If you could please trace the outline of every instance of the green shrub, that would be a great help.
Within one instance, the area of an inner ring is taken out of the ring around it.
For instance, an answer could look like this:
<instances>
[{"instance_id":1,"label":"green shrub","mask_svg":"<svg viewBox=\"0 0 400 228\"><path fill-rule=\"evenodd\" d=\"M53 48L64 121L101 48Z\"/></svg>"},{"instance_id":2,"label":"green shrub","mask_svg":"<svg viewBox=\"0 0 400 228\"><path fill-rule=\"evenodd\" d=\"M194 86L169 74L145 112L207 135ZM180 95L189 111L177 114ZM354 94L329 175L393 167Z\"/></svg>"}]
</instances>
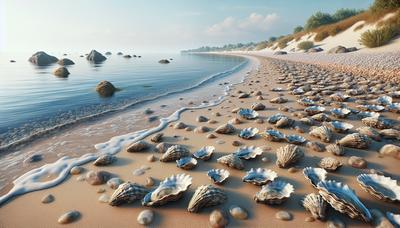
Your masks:
<instances>
[{"instance_id":1,"label":"green shrub","mask_svg":"<svg viewBox=\"0 0 400 228\"><path fill-rule=\"evenodd\" d=\"M304 30L305 29L301 26L296 26L298 27L295 27L293 32L294 34L300 32Z\"/></svg>"},{"instance_id":2,"label":"green shrub","mask_svg":"<svg viewBox=\"0 0 400 228\"><path fill-rule=\"evenodd\" d=\"M348 9L343 8L338 10L332 15L333 20L336 22L343 20L356 15L361 13L365 11L361 10L351 9Z\"/></svg>"},{"instance_id":3,"label":"green shrub","mask_svg":"<svg viewBox=\"0 0 400 228\"><path fill-rule=\"evenodd\" d=\"M323 40L329 36L329 32L327 31L320 31L322 32L318 32L314 38L314 41L319 42Z\"/></svg>"},{"instance_id":4,"label":"green shrub","mask_svg":"<svg viewBox=\"0 0 400 228\"><path fill-rule=\"evenodd\" d=\"M370 9L375 12L378 11L384 10L395 9L400 8L400 0L375 0L373 4Z\"/></svg>"},{"instance_id":5,"label":"green shrub","mask_svg":"<svg viewBox=\"0 0 400 228\"><path fill-rule=\"evenodd\" d=\"M259 43L255 46L254 50L259 51L257 50L261 50L267 48L268 42L266 41L264 41Z\"/></svg>"},{"instance_id":6,"label":"green shrub","mask_svg":"<svg viewBox=\"0 0 400 228\"><path fill-rule=\"evenodd\" d=\"M330 14L327 13L317 12L308 19L306 23L305 28L308 30L314 29L323 25L330 24L335 22L333 18Z\"/></svg>"},{"instance_id":7,"label":"green shrub","mask_svg":"<svg viewBox=\"0 0 400 228\"><path fill-rule=\"evenodd\" d=\"M279 39L278 42L278 47L281 49L285 48L286 46L287 48L287 43L294 39L294 37L290 35L289 36L285 36Z\"/></svg>"},{"instance_id":8,"label":"green shrub","mask_svg":"<svg viewBox=\"0 0 400 228\"><path fill-rule=\"evenodd\" d=\"M360 42L365 46L371 48L382 46L390 42L395 36L399 34L399 33L398 29L392 26L386 26L381 28L373 30L369 30L361 34Z\"/></svg>"},{"instance_id":9,"label":"green shrub","mask_svg":"<svg viewBox=\"0 0 400 228\"><path fill-rule=\"evenodd\" d=\"M278 39L275 37L270 37L268 41L271 42L271 43L276 41Z\"/></svg>"},{"instance_id":10,"label":"green shrub","mask_svg":"<svg viewBox=\"0 0 400 228\"><path fill-rule=\"evenodd\" d=\"M302 50L308 50L314 46L314 43L311 41L304 41L300 43L297 45L297 49L298 48Z\"/></svg>"}]
</instances>

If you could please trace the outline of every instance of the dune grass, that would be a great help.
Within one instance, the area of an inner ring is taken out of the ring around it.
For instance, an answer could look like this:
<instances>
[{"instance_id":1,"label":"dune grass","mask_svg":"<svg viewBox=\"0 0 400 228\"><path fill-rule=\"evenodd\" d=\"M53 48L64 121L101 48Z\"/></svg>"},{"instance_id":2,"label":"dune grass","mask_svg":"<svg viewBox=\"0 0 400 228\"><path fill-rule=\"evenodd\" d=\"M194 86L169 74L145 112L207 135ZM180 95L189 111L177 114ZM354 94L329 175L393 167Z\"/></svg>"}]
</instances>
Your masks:
<instances>
[{"instance_id":1,"label":"dune grass","mask_svg":"<svg viewBox=\"0 0 400 228\"><path fill-rule=\"evenodd\" d=\"M314 46L314 43L311 41L302 41L304 42L300 42L297 46L298 49L299 47L299 49L307 51L308 50Z\"/></svg>"}]
</instances>

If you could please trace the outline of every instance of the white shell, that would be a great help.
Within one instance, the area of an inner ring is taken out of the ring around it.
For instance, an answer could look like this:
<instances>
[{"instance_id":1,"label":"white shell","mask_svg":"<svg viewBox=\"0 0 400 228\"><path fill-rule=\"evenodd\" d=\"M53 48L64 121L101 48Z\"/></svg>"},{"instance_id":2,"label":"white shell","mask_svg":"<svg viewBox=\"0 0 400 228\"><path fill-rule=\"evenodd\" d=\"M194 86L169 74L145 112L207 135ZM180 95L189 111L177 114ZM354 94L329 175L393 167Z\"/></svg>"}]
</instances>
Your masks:
<instances>
[{"instance_id":1,"label":"white shell","mask_svg":"<svg viewBox=\"0 0 400 228\"><path fill-rule=\"evenodd\" d=\"M224 156L223 156L217 159L217 162L221 164L227 165L229 167L241 170L242 169L244 168L244 165L242 160L234 154L229 154Z\"/></svg>"},{"instance_id":2,"label":"white shell","mask_svg":"<svg viewBox=\"0 0 400 228\"><path fill-rule=\"evenodd\" d=\"M326 123L326 126L330 127L333 131L340 133L344 133L348 131L354 127L352 124L344 122L337 121L334 121Z\"/></svg>"},{"instance_id":3,"label":"white shell","mask_svg":"<svg viewBox=\"0 0 400 228\"><path fill-rule=\"evenodd\" d=\"M331 119L327 114L323 113L318 113L320 114L316 114L310 117L313 119L313 120L321 122L331 121Z\"/></svg>"},{"instance_id":4,"label":"white shell","mask_svg":"<svg viewBox=\"0 0 400 228\"><path fill-rule=\"evenodd\" d=\"M338 118L346 118L351 112L351 110L346 108L334 108L336 109L332 109L329 111L333 114L332 115Z\"/></svg>"},{"instance_id":5,"label":"white shell","mask_svg":"<svg viewBox=\"0 0 400 228\"><path fill-rule=\"evenodd\" d=\"M356 107L360 109L360 110L367 111L380 112L384 110L385 108L384 106L378 105L360 105Z\"/></svg>"},{"instance_id":6,"label":"white shell","mask_svg":"<svg viewBox=\"0 0 400 228\"><path fill-rule=\"evenodd\" d=\"M272 205L279 204L280 204L287 200L294 191L294 186L286 182L279 180L275 180L271 182L270 182L265 185L263 185L261 191L257 192L254 198L254 200L258 203L263 203Z\"/></svg>"},{"instance_id":7,"label":"white shell","mask_svg":"<svg viewBox=\"0 0 400 228\"><path fill-rule=\"evenodd\" d=\"M153 206L162 205L166 203L171 201L175 201L182 197L183 193L189 188L192 183L192 177L188 175L184 174L176 174L178 175L173 175L165 179L164 181L160 182L159 186L155 189L147 194L145 196L142 201L142 205L147 206Z\"/></svg>"},{"instance_id":8,"label":"white shell","mask_svg":"<svg viewBox=\"0 0 400 228\"><path fill-rule=\"evenodd\" d=\"M280 131L272 129L270 129L260 134L260 135L270 141L274 141L277 142L282 141L286 139L286 136L282 133Z\"/></svg>"},{"instance_id":9,"label":"white shell","mask_svg":"<svg viewBox=\"0 0 400 228\"><path fill-rule=\"evenodd\" d=\"M306 179L308 179L311 184L316 188L318 183L321 181L325 181L327 176L327 172L326 170L322 168L307 167L303 169L303 173Z\"/></svg>"},{"instance_id":10,"label":"white shell","mask_svg":"<svg viewBox=\"0 0 400 228\"><path fill-rule=\"evenodd\" d=\"M258 112L255 111L251 109L241 109L238 111L238 115L243 118L246 119L250 119L248 120L255 119L259 116Z\"/></svg>"},{"instance_id":11,"label":"white shell","mask_svg":"<svg viewBox=\"0 0 400 228\"><path fill-rule=\"evenodd\" d=\"M381 129L385 129L390 128L393 126L393 122L388 119L386 119L378 117L366 117L361 120L363 124L367 126L376 128Z\"/></svg>"},{"instance_id":12,"label":"white shell","mask_svg":"<svg viewBox=\"0 0 400 228\"><path fill-rule=\"evenodd\" d=\"M326 109L324 107L320 106L311 106L306 108L303 110L309 114L309 115L313 115L321 113L325 111Z\"/></svg>"},{"instance_id":13,"label":"white shell","mask_svg":"<svg viewBox=\"0 0 400 228\"><path fill-rule=\"evenodd\" d=\"M308 98L302 98L296 101L298 102L298 103L304 106L311 106L315 105L315 102L312 100Z\"/></svg>"},{"instance_id":14,"label":"white shell","mask_svg":"<svg viewBox=\"0 0 400 228\"><path fill-rule=\"evenodd\" d=\"M383 95L376 99L376 103L379 105L383 105L386 106L392 104L393 99L392 98L392 97L385 95Z\"/></svg>"},{"instance_id":15,"label":"white shell","mask_svg":"<svg viewBox=\"0 0 400 228\"><path fill-rule=\"evenodd\" d=\"M177 167L187 170L193 169L197 164L197 160L195 158L187 156L188 157L183 157L178 160L176 160L177 166Z\"/></svg>"},{"instance_id":16,"label":"white shell","mask_svg":"<svg viewBox=\"0 0 400 228\"><path fill-rule=\"evenodd\" d=\"M165 153L164 153L160 159L160 161L164 162L175 161L183 157L189 156L190 154L189 150L184 147L180 145L176 145L169 147Z\"/></svg>"},{"instance_id":17,"label":"white shell","mask_svg":"<svg viewBox=\"0 0 400 228\"><path fill-rule=\"evenodd\" d=\"M359 218L366 222L373 220L371 214L369 211L359 199L355 193L350 187L339 182L331 181L322 181L318 183L317 188L319 189L319 193L324 199L326 201L336 210L342 213L346 214L352 218Z\"/></svg>"},{"instance_id":18,"label":"white shell","mask_svg":"<svg viewBox=\"0 0 400 228\"><path fill-rule=\"evenodd\" d=\"M376 174L360 174L357 178L357 180L361 187L366 191L377 198L381 200L389 201L390 202L400 202L400 187L397 183L397 181L385 176Z\"/></svg>"},{"instance_id":19,"label":"white shell","mask_svg":"<svg viewBox=\"0 0 400 228\"><path fill-rule=\"evenodd\" d=\"M388 106L387 107L390 112L400 113L400 103L393 103Z\"/></svg>"},{"instance_id":20,"label":"white shell","mask_svg":"<svg viewBox=\"0 0 400 228\"><path fill-rule=\"evenodd\" d=\"M309 133L312 136L318 138L322 141L327 143L330 142L333 136L332 132L328 127L324 126L319 126L321 127L316 127L312 129Z\"/></svg>"},{"instance_id":21,"label":"white shell","mask_svg":"<svg viewBox=\"0 0 400 228\"><path fill-rule=\"evenodd\" d=\"M290 135L286 136L286 139L288 143L299 145L304 143L305 141L306 143L306 139L303 137L299 135L291 134L293 135Z\"/></svg>"},{"instance_id":22,"label":"white shell","mask_svg":"<svg viewBox=\"0 0 400 228\"><path fill-rule=\"evenodd\" d=\"M277 176L277 173L269 169L259 168L256 169L252 168L251 167L250 171L246 172L246 175L241 179L245 182L251 183L255 185L263 185L269 182L274 180Z\"/></svg>"},{"instance_id":23,"label":"white shell","mask_svg":"<svg viewBox=\"0 0 400 228\"><path fill-rule=\"evenodd\" d=\"M227 195L219 188L217 188L211 185L202 185L197 188L190 201L187 210L190 212L198 212L201 208L206 207L208 207L218 205L224 203L227 199Z\"/></svg>"},{"instance_id":24,"label":"white shell","mask_svg":"<svg viewBox=\"0 0 400 228\"><path fill-rule=\"evenodd\" d=\"M359 112L357 115L362 118L371 117L376 117L376 118L380 117L380 113L376 112L362 111L363 112Z\"/></svg>"},{"instance_id":25,"label":"white shell","mask_svg":"<svg viewBox=\"0 0 400 228\"><path fill-rule=\"evenodd\" d=\"M207 172L207 176L216 184L222 184L230 175L229 171L228 171L224 169L212 169Z\"/></svg>"},{"instance_id":26,"label":"white shell","mask_svg":"<svg viewBox=\"0 0 400 228\"><path fill-rule=\"evenodd\" d=\"M259 129L255 128L250 128L252 127L244 129L239 133L239 137L246 139L250 139L254 137L259 131Z\"/></svg>"},{"instance_id":27,"label":"white shell","mask_svg":"<svg viewBox=\"0 0 400 228\"><path fill-rule=\"evenodd\" d=\"M298 160L304 156L304 153L301 148L292 144L288 144L288 145L278 148L276 153L277 157L276 164L281 168L285 168L292 164L296 163Z\"/></svg>"},{"instance_id":28,"label":"white shell","mask_svg":"<svg viewBox=\"0 0 400 228\"><path fill-rule=\"evenodd\" d=\"M278 121L284 117L286 117L286 116L280 113L278 113L273 115L269 117L268 116L267 122L268 120L268 123L274 124L278 122Z\"/></svg>"},{"instance_id":29,"label":"white shell","mask_svg":"<svg viewBox=\"0 0 400 228\"><path fill-rule=\"evenodd\" d=\"M233 154L236 156L241 159L243 159L248 160L256 157L257 156L262 154L263 153L263 149L259 147L251 146L244 146L240 148Z\"/></svg>"},{"instance_id":30,"label":"white shell","mask_svg":"<svg viewBox=\"0 0 400 228\"><path fill-rule=\"evenodd\" d=\"M325 200L318 194L312 193L307 195L306 195L302 201L302 203L303 207L311 213L313 218L321 220L324 220L326 215L327 204Z\"/></svg>"},{"instance_id":31,"label":"white shell","mask_svg":"<svg viewBox=\"0 0 400 228\"><path fill-rule=\"evenodd\" d=\"M215 150L215 147L213 146L204 146L193 154L194 157L198 159L204 160L208 160L210 159L212 155Z\"/></svg>"}]
</instances>

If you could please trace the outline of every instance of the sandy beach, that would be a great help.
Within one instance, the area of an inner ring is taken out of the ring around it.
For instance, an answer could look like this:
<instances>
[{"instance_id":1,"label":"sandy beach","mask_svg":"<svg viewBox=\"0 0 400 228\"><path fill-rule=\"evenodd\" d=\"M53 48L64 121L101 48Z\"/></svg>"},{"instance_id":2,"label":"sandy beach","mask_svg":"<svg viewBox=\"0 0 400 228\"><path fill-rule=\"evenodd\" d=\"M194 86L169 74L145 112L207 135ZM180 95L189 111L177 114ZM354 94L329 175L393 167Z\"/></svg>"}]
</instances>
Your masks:
<instances>
[{"instance_id":1,"label":"sandy beach","mask_svg":"<svg viewBox=\"0 0 400 228\"><path fill-rule=\"evenodd\" d=\"M346 147L344 156L335 156L327 151L317 152L305 144L299 145L304 152L304 157L289 168L279 168L276 164L276 151L289 143L268 141L259 135L247 140L237 136L241 130L250 127L257 128L262 132L271 128L276 129L287 135L296 134L304 137L309 142L319 142L326 146L355 131L359 127L364 126L357 114L351 114L348 118L338 119L330 114L329 110L335 108L332 102L320 103L332 119L346 122L355 125L348 133L333 133L333 137L328 144L308 134L312 128L300 122L298 115L305 107L296 102L300 96L291 94L287 84L279 84L279 77L298 74L303 76L322 75L327 77L326 83L331 83L330 78L335 75L344 79L350 77L345 73L302 63L298 63L258 56L248 56L252 61L251 68L240 72L241 76L246 76L244 82L233 86L222 103L212 107L183 111L179 120L171 123L163 131L162 142L185 146L192 154L204 146L215 146L215 151L209 161L198 160L197 166L191 170L185 170L177 167L175 162L159 162L160 157L164 154L155 151L156 143L150 142L151 135L143 139L150 145L145 151L132 153L128 152L126 147L116 154L117 160L112 164L102 167L94 166L91 162L81 166L85 169L80 175L69 175L63 183L54 187L21 195L0 206L0 227L138 227L137 216L144 209L154 210L154 221L148 226L153 227L209 227L209 215L215 209L221 209L226 212L230 227L341 227L332 225L344 224L348 227L356 227L375 226L378 219L374 218L370 224L351 218L344 214L338 212L329 206L327 210L327 217L325 221L310 219L311 214L300 205L305 195L318 192L303 175L302 169L306 167L317 167L322 158L333 157L343 165L334 172L328 172L327 179L339 181L349 185L368 209L377 209L384 213L388 211L399 214L400 208L399 204L386 202L377 199L362 189L356 179L357 175L379 171L394 179L400 179L398 159L380 154L379 149L386 144L399 144L397 139L383 139L379 142L373 140L368 149L357 149ZM115 190L106 185L91 185L83 178L91 170L97 171L104 170L125 181L145 185L148 177L155 179L154 189L164 179L175 174L185 173L192 177L192 184L179 200L155 207L142 206L140 200L119 206L113 206L99 201L100 196L111 196ZM261 168L273 170L278 174L277 178L293 185L294 191L285 203L272 206L254 202L254 196L262 187L241 181L243 177L251 168ZM187 211L188 204L197 187L203 185L213 185L227 194L227 201L220 205L202 208L198 213L191 213ZM235 152L242 146L254 146L263 148L263 154L251 160L243 160L244 170L233 169L217 162L218 158ZM231 110L239 108L251 108L254 103L261 103L265 105L265 110L258 110L259 116L256 120L243 120L239 123L233 124L236 132L229 134L218 134L213 131L218 127L239 116ZM223 185L214 185L207 175L208 171L215 168L228 170L231 174ZM292 126L278 129L272 124L268 123L266 119L280 112L295 121ZM78 210L81 215L77 220L67 225L58 224L56 219L69 210ZM246 220L235 219L229 213L229 208L233 205L237 205L249 212ZM355 168L348 164L350 156L356 156L365 160L367 164L364 168ZM380 115L395 122L395 128L399 127L399 114L385 111ZM277 219L275 214L280 211L288 211L293 217L288 221ZM357 109L355 101L362 98L358 97L343 103L350 109ZM289 101L279 104L271 103L270 100L281 95ZM46 204L42 203L42 198L49 194L54 195L54 201ZM173 126L179 121L188 126L184 129L177 129ZM132 172L141 168L146 168L142 175L135 176ZM197 122L199 116L205 116L209 122ZM367 100L371 102L381 94L376 93ZM206 131L201 133L194 129L205 126ZM239 99L238 94L248 93L248 97ZM152 162L148 160L149 155L154 155L157 159ZM320 101L329 99L329 94L321 96ZM279 87L284 88L279 93L271 90ZM49 176L42 181L51 180L55 176ZM214 134L217 138L208 138L208 134ZM123 134L116 131L111 137ZM394 98L393 103L400 102L398 98ZM239 141L240 146L232 142ZM155 113L160 111L153 107ZM91 145L95 142L85 142Z\"/></svg>"}]
</instances>

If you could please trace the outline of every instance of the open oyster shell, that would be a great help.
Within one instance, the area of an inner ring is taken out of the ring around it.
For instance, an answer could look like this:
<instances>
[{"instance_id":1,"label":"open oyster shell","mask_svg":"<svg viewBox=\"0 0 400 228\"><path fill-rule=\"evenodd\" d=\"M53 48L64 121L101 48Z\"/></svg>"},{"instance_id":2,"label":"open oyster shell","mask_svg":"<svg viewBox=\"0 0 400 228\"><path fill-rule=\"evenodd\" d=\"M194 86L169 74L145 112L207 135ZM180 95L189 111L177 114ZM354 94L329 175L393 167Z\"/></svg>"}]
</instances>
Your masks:
<instances>
[{"instance_id":1,"label":"open oyster shell","mask_svg":"<svg viewBox=\"0 0 400 228\"><path fill-rule=\"evenodd\" d=\"M229 167L241 170L242 169L244 168L244 165L242 160L234 154L230 154L221 157L217 159L217 162L223 164L227 165Z\"/></svg>"},{"instance_id":2,"label":"open oyster shell","mask_svg":"<svg viewBox=\"0 0 400 228\"><path fill-rule=\"evenodd\" d=\"M177 166L177 167L187 170L193 169L197 164L197 160L195 158L187 156L188 157L183 157L178 160L176 160Z\"/></svg>"},{"instance_id":3,"label":"open oyster shell","mask_svg":"<svg viewBox=\"0 0 400 228\"><path fill-rule=\"evenodd\" d=\"M326 142L330 142L333 136L332 131L326 126L319 126L321 127L316 127L312 129L309 133L312 136L320 139L321 141Z\"/></svg>"},{"instance_id":4,"label":"open oyster shell","mask_svg":"<svg viewBox=\"0 0 400 228\"><path fill-rule=\"evenodd\" d=\"M278 142L282 141L286 139L286 136L278 130L270 129L264 132L260 133L260 135L270 141L273 141Z\"/></svg>"},{"instance_id":5,"label":"open oyster shell","mask_svg":"<svg viewBox=\"0 0 400 228\"><path fill-rule=\"evenodd\" d=\"M130 203L136 200L141 200L149 191L150 190L141 185L134 183L127 182L119 185L112 195L109 201L109 205L113 206L117 206L122 204L125 203Z\"/></svg>"},{"instance_id":6,"label":"open oyster shell","mask_svg":"<svg viewBox=\"0 0 400 228\"><path fill-rule=\"evenodd\" d=\"M369 104L365 105L359 105L356 107L363 111L381 112L382 111L386 108L385 107L380 105L372 105Z\"/></svg>"},{"instance_id":7,"label":"open oyster shell","mask_svg":"<svg viewBox=\"0 0 400 228\"><path fill-rule=\"evenodd\" d=\"M343 146L342 146L337 143L333 143L335 144L330 144L325 147L326 151L334 155L339 156L343 156L345 154L345 150Z\"/></svg>"},{"instance_id":8,"label":"open oyster shell","mask_svg":"<svg viewBox=\"0 0 400 228\"><path fill-rule=\"evenodd\" d=\"M312 100L308 98L302 98L296 101L298 102L298 103L304 106L314 106L315 104L316 103Z\"/></svg>"},{"instance_id":9,"label":"open oyster shell","mask_svg":"<svg viewBox=\"0 0 400 228\"><path fill-rule=\"evenodd\" d=\"M270 101L270 103L276 103L278 104L285 103L289 100L283 97L279 96L278 97L272 98Z\"/></svg>"},{"instance_id":10,"label":"open oyster shell","mask_svg":"<svg viewBox=\"0 0 400 228\"><path fill-rule=\"evenodd\" d=\"M303 173L306 179L308 179L312 185L316 188L318 183L321 181L325 181L327 176L327 172L326 170L322 168L307 167L303 169Z\"/></svg>"},{"instance_id":11,"label":"open oyster shell","mask_svg":"<svg viewBox=\"0 0 400 228\"><path fill-rule=\"evenodd\" d=\"M251 146L244 146L240 148L233 154L238 158L248 160L256 157L257 156L261 155L263 153L263 149L259 147Z\"/></svg>"},{"instance_id":12,"label":"open oyster shell","mask_svg":"<svg viewBox=\"0 0 400 228\"><path fill-rule=\"evenodd\" d=\"M245 182L251 183L255 185L259 185L260 186L272 181L277 177L277 173L271 170L262 168L256 168L258 169L251 168L250 171L246 172L246 175L241 179Z\"/></svg>"},{"instance_id":13,"label":"open oyster shell","mask_svg":"<svg viewBox=\"0 0 400 228\"><path fill-rule=\"evenodd\" d=\"M357 178L357 180L361 187L366 191L375 197L381 200L392 202L400 202L400 187L397 183L397 181L385 176L376 174L360 174Z\"/></svg>"},{"instance_id":14,"label":"open oyster shell","mask_svg":"<svg viewBox=\"0 0 400 228\"><path fill-rule=\"evenodd\" d=\"M323 113L318 113L320 114L316 114L310 117L312 118L312 119L319 122L326 122L331 121L331 119L327 114Z\"/></svg>"},{"instance_id":15,"label":"open oyster shell","mask_svg":"<svg viewBox=\"0 0 400 228\"><path fill-rule=\"evenodd\" d=\"M253 128L249 127L251 128L247 128L243 129L239 134L239 138L240 137L244 139L250 139L254 137L259 131L259 129L255 128Z\"/></svg>"},{"instance_id":16,"label":"open oyster shell","mask_svg":"<svg viewBox=\"0 0 400 228\"><path fill-rule=\"evenodd\" d=\"M280 113L276 113L278 114L275 114L267 118L267 122L272 124L276 124L281 118L286 117L286 116Z\"/></svg>"},{"instance_id":17,"label":"open oyster shell","mask_svg":"<svg viewBox=\"0 0 400 228\"><path fill-rule=\"evenodd\" d=\"M215 147L213 146L204 146L193 154L194 157L198 159L204 160L208 160L210 159L212 155L215 150Z\"/></svg>"},{"instance_id":18,"label":"open oyster shell","mask_svg":"<svg viewBox=\"0 0 400 228\"><path fill-rule=\"evenodd\" d=\"M304 111L308 113L311 116L316 114L323 113L326 109L324 107L320 106L310 106L304 109Z\"/></svg>"},{"instance_id":19,"label":"open oyster shell","mask_svg":"<svg viewBox=\"0 0 400 228\"><path fill-rule=\"evenodd\" d=\"M388 111L396 113L400 113L400 103L393 103L387 106L388 110Z\"/></svg>"},{"instance_id":20,"label":"open oyster shell","mask_svg":"<svg viewBox=\"0 0 400 228\"><path fill-rule=\"evenodd\" d=\"M208 207L218 205L223 203L227 200L227 196L222 190L211 185L202 185L197 188L190 201L187 210L190 212L198 212L201 208L205 207Z\"/></svg>"},{"instance_id":21,"label":"open oyster shell","mask_svg":"<svg viewBox=\"0 0 400 228\"><path fill-rule=\"evenodd\" d=\"M184 147L180 145L175 145L170 147L169 147L165 153L164 153L160 159L160 161L165 162L174 161L180 159L180 158L189 156L190 154L189 150Z\"/></svg>"},{"instance_id":22,"label":"open oyster shell","mask_svg":"<svg viewBox=\"0 0 400 228\"><path fill-rule=\"evenodd\" d=\"M378 97L375 102L377 103L375 104L386 106L392 104L393 100L392 97L385 95Z\"/></svg>"},{"instance_id":23,"label":"open oyster shell","mask_svg":"<svg viewBox=\"0 0 400 228\"><path fill-rule=\"evenodd\" d=\"M330 98L334 101L344 102L348 100L350 97L350 96L345 94L339 93L335 93L331 95L330 94Z\"/></svg>"},{"instance_id":24,"label":"open oyster shell","mask_svg":"<svg viewBox=\"0 0 400 228\"><path fill-rule=\"evenodd\" d=\"M372 139L376 141L381 141L381 137L378 131L371 127L360 127L356 129L357 132L361 134L365 135Z\"/></svg>"},{"instance_id":25,"label":"open oyster shell","mask_svg":"<svg viewBox=\"0 0 400 228\"><path fill-rule=\"evenodd\" d=\"M251 109L241 109L238 111L238 115L243 118L246 119L250 119L248 120L255 119L259 116L258 112L255 111Z\"/></svg>"},{"instance_id":26,"label":"open oyster shell","mask_svg":"<svg viewBox=\"0 0 400 228\"><path fill-rule=\"evenodd\" d=\"M183 193L189 188L192 183L192 177L188 175L184 174L177 174L167 178L159 184L157 188L146 194L142 201L142 205L147 206L156 206L165 204L171 201L175 201L182 197Z\"/></svg>"},{"instance_id":27,"label":"open oyster shell","mask_svg":"<svg viewBox=\"0 0 400 228\"><path fill-rule=\"evenodd\" d=\"M302 204L305 209L311 213L313 218L320 220L325 220L326 214L327 204L325 200L318 194L312 193L307 195L306 195L302 201Z\"/></svg>"},{"instance_id":28,"label":"open oyster shell","mask_svg":"<svg viewBox=\"0 0 400 228\"><path fill-rule=\"evenodd\" d=\"M325 125L334 131L340 133L344 133L348 131L354 127L352 124L344 122L337 121L334 121L330 122L324 123Z\"/></svg>"},{"instance_id":29,"label":"open oyster shell","mask_svg":"<svg viewBox=\"0 0 400 228\"><path fill-rule=\"evenodd\" d=\"M229 171L228 171L224 169L212 169L207 172L207 176L216 184L222 184L230 175Z\"/></svg>"},{"instance_id":30,"label":"open oyster shell","mask_svg":"<svg viewBox=\"0 0 400 228\"><path fill-rule=\"evenodd\" d=\"M352 189L347 185L341 184L343 183L327 180L329 181L323 181L319 182L317 186L319 193L324 199L326 201L336 210L347 215L352 218L358 218L366 222L369 222L373 219L370 212L359 199L355 193L353 189Z\"/></svg>"},{"instance_id":31,"label":"open oyster shell","mask_svg":"<svg viewBox=\"0 0 400 228\"><path fill-rule=\"evenodd\" d=\"M276 164L281 168L285 168L292 164L296 163L298 160L304 156L304 153L301 148L292 144L288 144L288 145L278 148L276 153L277 157Z\"/></svg>"},{"instance_id":32,"label":"open oyster shell","mask_svg":"<svg viewBox=\"0 0 400 228\"><path fill-rule=\"evenodd\" d=\"M305 138L299 135L291 134L293 135L287 135L286 138L287 142L292 144L299 145L300 145L307 141Z\"/></svg>"},{"instance_id":33,"label":"open oyster shell","mask_svg":"<svg viewBox=\"0 0 400 228\"><path fill-rule=\"evenodd\" d=\"M270 182L265 185L263 185L261 190L255 194L254 200L258 203L262 203L271 205L280 204L286 201L294 191L294 188L291 184L284 181L279 180L275 180L271 182Z\"/></svg>"},{"instance_id":34,"label":"open oyster shell","mask_svg":"<svg viewBox=\"0 0 400 228\"><path fill-rule=\"evenodd\" d=\"M360 117L359 118L363 119L361 118L372 117L378 118L380 117L380 113L376 112L373 112L363 111L356 114Z\"/></svg>"},{"instance_id":35,"label":"open oyster shell","mask_svg":"<svg viewBox=\"0 0 400 228\"><path fill-rule=\"evenodd\" d=\"M329 111L333 114L332 115L338 118L346 118L350 113L351 115L351 110L346 108L334 108L336 109L332 109Z\"/></svg>"}]
</instances>

